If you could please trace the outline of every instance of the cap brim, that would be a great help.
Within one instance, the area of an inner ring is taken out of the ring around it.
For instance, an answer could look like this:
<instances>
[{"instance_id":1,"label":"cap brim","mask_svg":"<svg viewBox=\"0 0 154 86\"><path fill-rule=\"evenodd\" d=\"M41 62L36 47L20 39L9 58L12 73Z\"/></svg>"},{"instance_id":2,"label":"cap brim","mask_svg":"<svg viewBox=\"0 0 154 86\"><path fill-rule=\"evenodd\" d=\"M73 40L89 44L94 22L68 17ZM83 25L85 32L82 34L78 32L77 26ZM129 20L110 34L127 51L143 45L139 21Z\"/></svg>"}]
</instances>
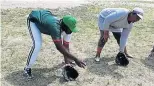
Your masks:
<instances>
[{"instance_id":1,"label":"cap brim","mask_svg":"<svg viewBox=\"0 0 154 86\"><path fill-rule=\"evenodd\" d=\"M143 16L139 14L137 14L142 20L143 18Z\"/></svg>"},{"instance_id":2,"label":"cap brim","mask_svg":"<svg viewBox=\"0 0 154 86\"><path fill-rule=\"evenodd\" d=\"M73 32L76 33L74 32L79 32L79 29L75 27L75 28L72 29L72 33Z\"/></svg>"}]
</instances>

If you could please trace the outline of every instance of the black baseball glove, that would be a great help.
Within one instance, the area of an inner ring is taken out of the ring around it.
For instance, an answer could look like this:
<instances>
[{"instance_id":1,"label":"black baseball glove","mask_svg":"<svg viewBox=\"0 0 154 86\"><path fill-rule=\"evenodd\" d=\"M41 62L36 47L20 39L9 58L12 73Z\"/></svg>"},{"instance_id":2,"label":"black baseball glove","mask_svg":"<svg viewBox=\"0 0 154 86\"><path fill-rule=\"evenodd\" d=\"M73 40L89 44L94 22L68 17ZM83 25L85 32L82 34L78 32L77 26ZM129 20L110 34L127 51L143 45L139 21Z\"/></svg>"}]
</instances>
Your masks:
<instances>
[{"instance_id":1,"label":"black baseball glove","mask_svg":"<svg viewBox=\"0 0 154 86\"><path fill-rule=\"evenodd\" d=\"M65 65L63 68L63 73L62 74L65 80L68 81L72 81L76 79L79 75L78 71L74 68L72 67L74 66L69 65Z\"/></svg>"},{"instance_id":2,"label":"black baseball glove","mask_svg":"<svg viewBox=\"0 0 154 86\"><path fill-rule=\"evenodd\" d=\"M128 59L124 53L119 52L116 57L115 62L119 65L123 66L127 66L129 64L129 60Z\"/></svg>"}]
</instances>

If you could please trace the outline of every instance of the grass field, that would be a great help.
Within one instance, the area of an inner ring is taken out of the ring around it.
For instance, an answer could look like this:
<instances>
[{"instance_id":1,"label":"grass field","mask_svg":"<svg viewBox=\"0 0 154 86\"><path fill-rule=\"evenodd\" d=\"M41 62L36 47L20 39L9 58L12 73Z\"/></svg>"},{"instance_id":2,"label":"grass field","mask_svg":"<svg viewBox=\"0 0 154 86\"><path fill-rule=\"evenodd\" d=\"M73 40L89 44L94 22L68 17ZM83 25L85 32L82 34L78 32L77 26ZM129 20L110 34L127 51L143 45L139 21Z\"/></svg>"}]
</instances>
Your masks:
<instances>
[{"instance_id":1,"label":"grass field","mask_svg":"<svg viewBox=\"0 0 154 86\"><path fill-rule=\"evenodd\" d=\"M154 57L148 57L151 49L154 44L154 7L150 7L154 5L154 1L140 1L131 0L127 1L119 2L121 1L113 2L109 1L98 3L89 4L71 8L67 8L49 9L56 15L61 18L64 14L71 14L78 19L78 27L81 29L79 33L75 33L72 38L70 47L70 51L76 56L86 62L87 66L86 69L83 69L76 67L79 71L80 75L76 81L68 82L63 81L62 77L58 76L57 74L62 65L63 57L56 49L54 45L50 36L42 35L43 40L43 44L35 65L33 65L32 72L35 78L31 80L27 80L22 76L23 72L23 69L25 66L28 54L32 45L32 41L30 38L26 24L27 15L31 12L32 8L25 8L3 9L1 11L1 51L2 49L1 58L1 85L4 86L154 86ZM111 7L122 7L132 9L137 6L142 7L145 12L143 21L136 22L131 33L129 37L128 44L128 51L134 58L130 59L130 64L126 67L116 66L114 60L119 48L111 33L110 39L104 48L101 55L101 60L100 64L96 64L93 59L95 55L96 51L97 44L99 37L99 32L97 24L97 16L100 11L104 8Z\"/></svg>"}]
</instances>

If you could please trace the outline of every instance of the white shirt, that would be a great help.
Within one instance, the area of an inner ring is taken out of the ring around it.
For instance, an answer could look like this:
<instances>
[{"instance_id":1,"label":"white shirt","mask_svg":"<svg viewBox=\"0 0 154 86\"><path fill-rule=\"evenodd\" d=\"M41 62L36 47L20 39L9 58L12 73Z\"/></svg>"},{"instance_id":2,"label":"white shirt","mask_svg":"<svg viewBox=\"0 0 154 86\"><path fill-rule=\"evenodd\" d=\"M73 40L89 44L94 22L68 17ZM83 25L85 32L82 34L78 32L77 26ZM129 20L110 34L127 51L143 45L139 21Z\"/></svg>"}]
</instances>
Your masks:
<instances>
[{"instance_id":1,"label":"white shirt","mask_svg":"<svg viewBox=\"0 0 154 86\"><path fill-rule=\"evenodd\" d=\"M127 19L128 17L128 15L130 11L128 9L122 8L107 8L103 10L102 10L99 15L104 18L103 26L103 30L108 30L112 32L123 32L121 33L120 44L120 51L123 52L124 52L124 48L125 48L128 37L129 34L133 26L133 23L131 23L129 24Z\"/></svg>"},{"instance_id":2,"label":"white shirt","mask_svg":"<svg viewBox=\"0 0 154 86\"><path fill-rule=\"evenodd\" d=\"M61 34L61 37L64 41L69 42L70 42L72 34L71 32L71 34L67 34L63 31Z\"/></svg>"}]
</instances>

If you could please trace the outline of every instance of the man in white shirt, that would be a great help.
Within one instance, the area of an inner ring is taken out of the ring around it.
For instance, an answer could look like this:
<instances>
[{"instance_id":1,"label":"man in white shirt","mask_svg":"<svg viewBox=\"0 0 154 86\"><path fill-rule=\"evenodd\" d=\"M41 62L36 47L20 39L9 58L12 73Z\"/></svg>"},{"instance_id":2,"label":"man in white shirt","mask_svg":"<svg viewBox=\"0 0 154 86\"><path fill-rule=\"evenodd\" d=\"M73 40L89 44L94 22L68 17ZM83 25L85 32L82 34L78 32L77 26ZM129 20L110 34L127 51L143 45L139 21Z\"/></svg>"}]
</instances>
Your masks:
<instances>
[{"instance_id":1,"label":"man in white shirt","mask_svg":"<svg viewBox=\"0 0 154 86\"><path fill-rule=\"evenodd\" d=\"M129 9L121 8L108 8L104 9L100 12L98 20L98 24L100 32L100 38L98 42L97 52L96 54L95 61L99 62L100 60L100 54L102 50L102 49L107 41L109 37L109 32L112 32L114 36L117 41L117 42L120 47L119 52L124 53L127 57L132 58L132 57L128 55L126 48L126 44L128 37L129 34L133 26L133 23L139 21L141 19L143 19L143 13L144 13L143 9L139 8L135 8L131 11L127 10Z\"/></svg>"}]
</instances>

